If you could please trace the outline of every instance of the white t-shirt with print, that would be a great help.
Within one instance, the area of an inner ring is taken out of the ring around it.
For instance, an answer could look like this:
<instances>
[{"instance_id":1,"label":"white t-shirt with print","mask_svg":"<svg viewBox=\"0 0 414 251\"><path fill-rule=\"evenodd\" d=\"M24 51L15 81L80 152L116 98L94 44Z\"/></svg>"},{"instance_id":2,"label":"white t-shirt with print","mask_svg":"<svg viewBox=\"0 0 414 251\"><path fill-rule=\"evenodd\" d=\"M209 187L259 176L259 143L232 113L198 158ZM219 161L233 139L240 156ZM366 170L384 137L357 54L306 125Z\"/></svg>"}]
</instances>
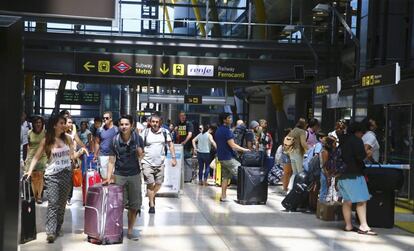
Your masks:
<instances>
[{"instance_id":1,"label":"white t-shirt with print","mask_svg":"<svg viewBox=\"0 0 414 251\"><path fill-rule=\"evenodd\" d=\"M165 157L165 139L163 131L166 131L167 137L167 143L172 141L170 134L168 130L161 127L156 133L152 132L151 128L147 128L140 133L144 141L144 157L142 161L143 163L148 164L152 166L160 166L164 163Z\"/></svg>"}]
</instances>

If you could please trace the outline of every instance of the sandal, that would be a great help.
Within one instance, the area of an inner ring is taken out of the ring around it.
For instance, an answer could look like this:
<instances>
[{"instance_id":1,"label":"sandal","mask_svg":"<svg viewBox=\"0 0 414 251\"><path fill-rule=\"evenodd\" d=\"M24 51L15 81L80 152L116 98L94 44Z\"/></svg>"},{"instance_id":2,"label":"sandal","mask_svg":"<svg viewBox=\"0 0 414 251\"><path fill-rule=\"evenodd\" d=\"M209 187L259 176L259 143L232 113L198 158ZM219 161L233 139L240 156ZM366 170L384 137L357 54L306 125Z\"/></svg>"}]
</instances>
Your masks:
<instances>
[{"instance_id":1,"label":"sandal","mask_svg":"<svg viewBox=\"0 0 414 251\"><path fill-rule=\"evenodd\" d=\"M358 229L358 234L369 235L373 236L377 236L378 234L370 229L368 230L362 230Z\"/></svg>"},{"instance_id":2,"label":"sandal","mask_svg":"<svg viewBox=\"0 0 414 251\"><path fill-rule=\"evenodd\" d=\"M134 241L138 241L139 239L139 237L138 236L134 236L131 234L127 234L127 238Z\"/></svg>"},{"instance_id":3,"label":"sandal","mask_svg":"<svg viewBox=\"0 0 414 251\"><path fill-rule=\"evenodd\" d=\"M353 228L349 230L345 228L344 227L343 231L348 232L358 232L359 229L355 227L351 227Z\"/></svg>"}]
</instances>

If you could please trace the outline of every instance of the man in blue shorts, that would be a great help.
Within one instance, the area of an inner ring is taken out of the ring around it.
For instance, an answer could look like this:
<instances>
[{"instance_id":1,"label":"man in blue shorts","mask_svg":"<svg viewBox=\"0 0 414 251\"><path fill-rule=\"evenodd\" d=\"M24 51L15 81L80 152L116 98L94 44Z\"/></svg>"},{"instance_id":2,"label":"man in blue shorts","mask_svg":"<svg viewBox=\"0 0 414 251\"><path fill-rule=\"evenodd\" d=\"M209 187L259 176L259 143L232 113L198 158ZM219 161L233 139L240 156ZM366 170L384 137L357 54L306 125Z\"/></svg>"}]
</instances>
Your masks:
<instances>
[{"instance_id":1,"label":"man in blue shorts","mask_svg":"<svg viewBox=\"0 0 414 251\"><path fill-rule=\"evenodd\" d=\"M237 168L241 165L236 159L236 155L234 151L246 152L251 151L236 144L234 140L234 136L230 128L232 121L232 117L230 113L221 113L219 116L219 121L220 125L215 133L215 137L217 145L217 157L221 164L221 173L222 183L221 181L222 192L220 200L222 202L227 202L226 193L228 185L227 180L232 178L235 175L237 175Z\"/></svg>"}]
</instances>

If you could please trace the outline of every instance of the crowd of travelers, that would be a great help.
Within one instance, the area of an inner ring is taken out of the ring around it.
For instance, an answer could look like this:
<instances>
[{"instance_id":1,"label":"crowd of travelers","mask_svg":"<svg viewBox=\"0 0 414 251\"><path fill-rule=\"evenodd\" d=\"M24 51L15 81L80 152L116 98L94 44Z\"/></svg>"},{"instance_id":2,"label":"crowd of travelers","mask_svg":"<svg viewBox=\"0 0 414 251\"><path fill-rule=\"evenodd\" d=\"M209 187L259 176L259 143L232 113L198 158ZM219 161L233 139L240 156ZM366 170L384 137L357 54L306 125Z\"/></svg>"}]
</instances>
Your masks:
<instances>
[{"instance_id":1,"label":"crowd of travelers","mask_svg":"<svg viewBox=\"0 0 414 251\"><path fill-rule=\"evenodd\" d=\"M362 234L376 235L366 222L366 205L370 198L363 172L366 163L375 163L379 161L379 146L375 133L377 127L374 120L368 118L364 123L354 122L349 124L344 120L337 121L334 130L328 133L321 132L318 119L299 119L294 128L285 129L280 145L276 146L266 120L253 120L248 123L238 119L234 124L230 113L221 113L217 124L201 124L194 131L194 125L188 121L184 112L179 113L178 121L175 125L169 119L165 124L160 115L155 113L141 123L135 121L131 115L123 115L117 121L113 120L112 112L108 111L90 121L81 121L79 127L76 126L70 113L65 110L45 121L41 116L33 116L29 124L25 113L21 116L21 159L25 177L30 178L33 192L36 203L43 204L43 187L47 200L46 227L47 241L52 244L62 233L62 227L66 205L70 205L73 191L72 172L73 168L81 168L84 176L87 169L86 159L93 155L93 161L98 162L103 183L113 183L124 186L124 198L125 206L128 210L128 238L135 239L133 229L136 219L141 213L142 204L141 177L145 180L150 214L155 214L155 198L163 183L167 150L171 155L171 166L177 165L174 143L183 145L184 168L192 166L192 161L195 157L198 162L198 184L205 186L212 173L211 167L216 160L221 164L221 180L229 180L237 176L237 169L240 165L240 156L246 152L257 151L262 152L266 158L275 158L275 164L280 170L283 195L287 195L293 187L295 176L309 169L309 160L315 156L319 156L320 164L320 178L315 184L318 189L316 197L319 201L337 200L341 202L345 224L344 231L355 231ZM352 203L355 203L360 225L357 229L351 224ZM221 182L220 202L228 202L227 194L228 182ZM346 167L338 170L339 157ZM336 196L332 196L332 186Z\"/></svg>"}]
</instances>

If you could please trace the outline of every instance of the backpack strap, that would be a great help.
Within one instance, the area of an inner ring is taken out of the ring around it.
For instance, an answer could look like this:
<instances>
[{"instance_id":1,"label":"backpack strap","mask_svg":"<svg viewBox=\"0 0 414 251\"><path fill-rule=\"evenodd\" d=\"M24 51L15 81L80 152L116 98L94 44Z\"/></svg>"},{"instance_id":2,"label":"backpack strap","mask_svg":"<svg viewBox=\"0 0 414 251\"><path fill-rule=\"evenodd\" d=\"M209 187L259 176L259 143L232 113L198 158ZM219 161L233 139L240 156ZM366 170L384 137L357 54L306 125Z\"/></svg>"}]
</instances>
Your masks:
<instances>
[{"instance_id":1,"label":"backpack strap","mask_svg":"<svg viewBox=\"0 0 414 251\"><path fill-rule=\"evenodd\" d=\"M245 142L245 138L247 131L246 127L245 129L242 130L241 140L240 144L242 144L239 146L244 147L246 146Z\"/></svg>"},{"instance_id":2,"label":"backpack strap","mask_svg":"<svg viewBox=\"0 0 414 251\"><path fill-rule=\"evenodd\" d=\"M147 137L149 132L149 128L145 128L147 129L144 129L144 147L147 146Z\"/></svg>"},{"instance_id":3,"label":"backpack strap","mask_svg":"<svg viewBox=\"0 0 414 251\"><path fill-rule=\"evenodd\" d=\"M164 147L165 155L166 156L167 156L168 150L167 143L168 145L167 138L167 131L163 128L162 127L162 131L165 141Z\"/></svg>"},{"instance_id":4,"label":"backpack strap","mask_svg":"<svg viewBox=\"0 0 414 251\"><path fill-rule=\"evenodd\" d=\"M118 159L119 157L120 159L119 150L119 140L120 136L118 132L113 138L112 141L113 146L115 153Z\"/></svg>"}]
</instances>

